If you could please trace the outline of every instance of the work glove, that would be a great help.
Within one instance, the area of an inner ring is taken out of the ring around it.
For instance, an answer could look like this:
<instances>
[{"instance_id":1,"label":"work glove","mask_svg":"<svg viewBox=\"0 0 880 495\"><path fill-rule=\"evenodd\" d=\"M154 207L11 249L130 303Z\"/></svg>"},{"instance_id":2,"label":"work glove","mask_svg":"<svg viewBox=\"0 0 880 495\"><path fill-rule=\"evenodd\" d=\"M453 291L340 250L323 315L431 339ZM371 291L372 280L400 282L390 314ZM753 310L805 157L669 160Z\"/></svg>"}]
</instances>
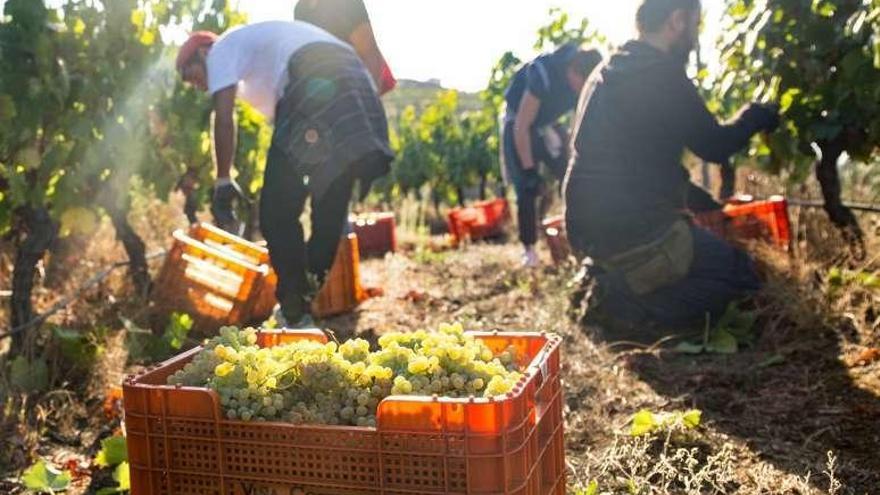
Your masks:
<instances>
[{"instance_id":1,"label":"work glove","mask_svg":"<svg viewBox=\"0 0 880 495\"><path fill-rule=\"evenodd\" d=\"M780 126L780 107L775 104L761 104L755 103L748 106L742 117L745 120L758 132L762 132L769 133L774 131Z\"/></svg>"},{"instance_id":2,"label":"work glove","mask_svg":"<svg viewBox=\"0 0 880 495\"><path fill-rule=\"evenodd\" d=\"M523 169L521 180L522 182L521 187L525 190L532 193L537 194L540 190L543 183L543 179L540 174L537 164L536 166L530 169Z\"/></svg>"},{"instance_id":3,"label":"work glove","mask_svg":"<svg viewBox=\"0 0 880 495\"><path fill-rule=\"evenodd\" d=\"M215 185L212 201L211 212L214 218L215 224L222 229L232 233L237 233L240 227L238 219L234 209L234 201L245 201L245 196L237 183L230 178L225 179L219 179Z\"/></svg>"}]
</instances>

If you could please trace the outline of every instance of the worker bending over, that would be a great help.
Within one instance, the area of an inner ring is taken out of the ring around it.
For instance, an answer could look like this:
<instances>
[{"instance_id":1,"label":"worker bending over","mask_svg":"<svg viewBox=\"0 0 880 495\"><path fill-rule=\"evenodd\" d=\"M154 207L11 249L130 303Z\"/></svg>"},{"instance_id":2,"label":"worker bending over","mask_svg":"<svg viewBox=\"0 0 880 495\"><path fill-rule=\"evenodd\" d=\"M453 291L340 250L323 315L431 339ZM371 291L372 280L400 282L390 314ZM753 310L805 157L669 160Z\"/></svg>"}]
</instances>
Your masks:
<instances>
[{"instance_id":1,"label":"worker bending over","mask_svg":"<svg viewBox=\"0 0 880 495\"><path fill-rule=\"evenodd\" d=\"M602 60L601 54L594 50L586 51L573 44L566 44L552 53L542 55L522 67L514 76L505 94L506 108L501 140L502 161L507 182L513 185L517 198L519 237L524 247L523 266L533 267L539 264L535 248L539 220L538 201L545 184L538 166L543 163L560 182L563 178L567 161L568 132L559 124L560 117L574 110L578 96L589 74Z\"/></svg>"},{"instance_id":2,"label":"worker bending over","mask_svg":"<svg viewBox=\"0 0 880 495\"><path fill-rule=\"evenodd\" d=\"M206 32L194 33L181 49L176 63L182 79L213 95L214 113L213 124L217 177L211 210L220 226L235 221L233 202L242 195L231 175L237 137L234 113L236 98L241 97L274 122L274 131L267 159L260 202L260 227L268 245L272 265L278 276L277 296L282 319L293 325L308 325L310 302L333 263L346 222L354 184L359 181L361 194L365 194L374 179L387 173L393 155L389 148L386 116L370 74L351 46L321 29L304 22L269 21L228 30L221 38ZM311 237L306 245L300 219L307 198L311 196Z\"/></svg>"}]
</instances>

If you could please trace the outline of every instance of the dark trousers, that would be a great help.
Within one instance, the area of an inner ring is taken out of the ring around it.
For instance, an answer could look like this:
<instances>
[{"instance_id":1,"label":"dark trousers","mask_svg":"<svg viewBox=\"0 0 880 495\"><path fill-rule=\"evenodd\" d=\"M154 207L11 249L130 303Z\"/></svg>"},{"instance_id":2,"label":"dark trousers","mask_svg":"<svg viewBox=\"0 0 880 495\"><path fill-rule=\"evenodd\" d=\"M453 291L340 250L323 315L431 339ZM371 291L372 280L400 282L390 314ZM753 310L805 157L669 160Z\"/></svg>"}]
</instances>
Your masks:
<instances>
[{"instance_id":1,"label":"dark trousers","mask_svg":"<svg viewBox=\"0 0 880 495\"><path fill-rule=\"evenodd\" d=\"M692 227L694 242L694 259L689 273L684 279L645 295L636 295L629 289L621 274L598 270L595 278L597 282L599 309L608 316L635 324L654 322L666 326L678 326L705 323L707 315L713 320L722 314L730 303L756 292L761 286L752 261L747 254L707 231L697 227Z\"/></svg>"},{"instance_id":2,"label":"dark trousers","mask_svg":"<svg viewBox=\"0 0 880 495\"><path fill-rule=\"evenodd\" d=\"M550 155L538 131L532 131L533 159L535 163L535 168L530 170L523 169L515 146L513 118L508 118L504 126L502 138L502 150L507 182L513 185L516 195L519 238L523 245L531 247L537 243L538 237L538 226L541 220L539 216L544 213L538 204L546 202L545 194L548 189L538 167L542 164L561 182L565 174L566 160L564 156L554 159Z\"/></svg>"},{"instance_id":3,"label":"dark trousers","mask_svg":"<svg viewBox=\"0 0 880 495\"><path fill-rule=\"evenodd\" d=\"M540 197L540 187L533 188L516 188L517 208L517 215L519 234L519 239L524 246L533 246L537 243L538 237L538 224L540 220L538 217L538 205Z\"/></svg>"},{"instance_id":4,"label":"dark trousers","mask_svg":"<svg viewBox=\"0 0 880 495\"><path fill-rule=\"evenodd\" d=\"M269 152L260 202L260 221L262 233L267 242L273 267L278 277L276 295L286 318L293 324L309 312L310 301L323 282L334 261L340 240L345 228L354 182L351 166L335 180L320 198L311 198L311 236L306 244L303 227L300 221L309 192L303 178L274 146Z\"/></svg>"}]
</instances>

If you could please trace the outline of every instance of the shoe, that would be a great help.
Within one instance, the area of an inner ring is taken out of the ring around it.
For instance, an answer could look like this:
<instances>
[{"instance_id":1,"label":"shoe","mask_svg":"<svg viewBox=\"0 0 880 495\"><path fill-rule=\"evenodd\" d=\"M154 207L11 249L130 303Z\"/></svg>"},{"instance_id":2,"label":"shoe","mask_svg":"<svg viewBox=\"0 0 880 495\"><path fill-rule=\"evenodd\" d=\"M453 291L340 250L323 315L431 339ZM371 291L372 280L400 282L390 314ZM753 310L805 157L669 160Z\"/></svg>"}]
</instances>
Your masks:
<instances>
[{"instance_id":1,"label":"shoe","mask_svg":"<svg viewBox=\"0 0 880 495\"><path fill-rule=\"evenodd\" d=\"M536 251L532 248L527 248L521 259L521 265L525 268L535 268L541 266L540 260Z\"/></svg>"},{"instance_id":2,"label":"shoe","mask_svg":"<svg viewBox=\"0 0 880 495\"><path fill-rule=\"evenodd\" d=\"M263 328L270 329L280 329L287 328L288 324L287 320L284 315L279 304L276 304L273 309L272 314L268 320L263 323Z\"/></svg>"},{"instance_id":3,"label":"shoe","mask_svg":"<svg viewBox=\"0 0 880 495\"><path fill-rule=\"evenodd\" d=\"M317 327L313 318L310 314L306 314L294 325L287 328L293 329L297 329L301 330L308 329L313 329Z\"/></svg>"},{"instance_id":4,"label":"shoe","mask_svg":"<svg viewBox=\"0 0 880 495\"><path fill-rule=\"evenodd\" d=\"M264 327L267 328L295 330L300 329L310 329L317 328L313 317L309 313L305 314L298 319L295 324L291 324L289 319L286 317L281 309L280 305L276 305L273 310L273 313L269 320L264 323Z\"/></svg>"}]
</instances>

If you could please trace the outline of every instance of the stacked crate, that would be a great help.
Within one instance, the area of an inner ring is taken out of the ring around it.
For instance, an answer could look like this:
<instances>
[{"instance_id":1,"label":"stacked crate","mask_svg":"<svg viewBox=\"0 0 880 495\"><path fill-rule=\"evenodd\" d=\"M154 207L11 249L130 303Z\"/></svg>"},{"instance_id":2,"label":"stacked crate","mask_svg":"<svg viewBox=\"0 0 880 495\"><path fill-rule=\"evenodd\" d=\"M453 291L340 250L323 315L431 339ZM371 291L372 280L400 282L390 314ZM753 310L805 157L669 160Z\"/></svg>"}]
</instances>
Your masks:
<instances>
[{"instance_id":1,"label":"stacked crate","mask_svg":"<svg viewBox=\"0 0 880 495\"><path fill-rule=\"evenodd\" d=\"M189 314L194 320L196 329L210 331L225 325L239 325L251 321L255 315L256 301L269 276L269 266L260 260L261 249L253 244L242 246L242 250L229 249L226 233L205 225L197 225L189 232L179 230L172 233L173 245L168 254L155 286L154 302L159 310L164 312L179 311Z\"/></svg>"},{"instance_id":2,"label":"stacked crate","mask_svg":"<svg viewBox=\"0 0 880 495\"><path fill-rule=\"evenodd\" d=\"M154 301L158 309L163 312L177 311L186 313L193 317L197 330L208 332L226 325L242 325L262 322L270 316L276 303L275 291L278 278L271 268L268 251L264 246L247 241L208 224L197 224L188 231L179 230L173 233L173 245L157 280ZM319 318L349 312L365 299L365 291L361 288L357 235L350 234L341 240L334 264L313 304L313 314Z\"/></svg>"}]
</instances>

